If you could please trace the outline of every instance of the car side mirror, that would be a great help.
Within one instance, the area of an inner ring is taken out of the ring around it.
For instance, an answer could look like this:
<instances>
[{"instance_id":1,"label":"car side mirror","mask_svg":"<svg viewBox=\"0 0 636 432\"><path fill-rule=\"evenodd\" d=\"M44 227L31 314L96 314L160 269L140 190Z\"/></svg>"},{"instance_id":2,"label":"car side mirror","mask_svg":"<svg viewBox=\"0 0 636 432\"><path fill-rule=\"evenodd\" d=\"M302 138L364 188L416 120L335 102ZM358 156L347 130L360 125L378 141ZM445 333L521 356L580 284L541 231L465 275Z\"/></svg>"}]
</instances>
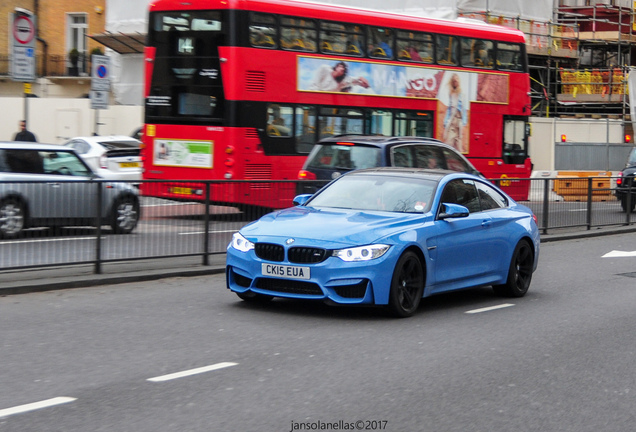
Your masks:
<instances>
[{"instance_id":1,"label":"car side mirror","mask_svg":"<svg viewBox=\"0 0 636 432\"><path fill-rule=\"evenodd\" d=\"M441 220L453 218L461 218L469 216L469 210L465 207L457 204L447 203L442 203L443 211L439 215L439 219Z\"/></svg>"},{"instance_id":2,"label":"car side mirror","mask_svg":"<svg viewBox=\"0 0 636 432\"><path fill-rule=\"evenodd\" d=\"M293 200L293 205L298 206L303 205L314 195L310 194L303 194L296 196Z\"/></svg>"}]
</instances>

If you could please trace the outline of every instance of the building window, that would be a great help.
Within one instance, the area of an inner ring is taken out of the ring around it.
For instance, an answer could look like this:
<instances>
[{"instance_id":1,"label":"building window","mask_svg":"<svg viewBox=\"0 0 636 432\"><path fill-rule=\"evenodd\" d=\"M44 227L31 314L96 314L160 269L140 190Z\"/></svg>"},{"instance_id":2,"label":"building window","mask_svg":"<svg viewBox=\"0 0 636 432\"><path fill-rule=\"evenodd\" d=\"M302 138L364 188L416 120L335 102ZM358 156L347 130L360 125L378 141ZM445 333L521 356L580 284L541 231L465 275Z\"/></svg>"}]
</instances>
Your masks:
<instances>
[{"instance_id":1,"label":"building window","mask_svg":"<svg viewBox=\"0 0 636 432\"><path fill-rule=\"evenodd\" d=\"M87 21L87 14L83 13L67 14L67 48L69 75L83 75L87 73L88 62L86 56L86 37L88 24Z\"/></svg>"}]
</instances>

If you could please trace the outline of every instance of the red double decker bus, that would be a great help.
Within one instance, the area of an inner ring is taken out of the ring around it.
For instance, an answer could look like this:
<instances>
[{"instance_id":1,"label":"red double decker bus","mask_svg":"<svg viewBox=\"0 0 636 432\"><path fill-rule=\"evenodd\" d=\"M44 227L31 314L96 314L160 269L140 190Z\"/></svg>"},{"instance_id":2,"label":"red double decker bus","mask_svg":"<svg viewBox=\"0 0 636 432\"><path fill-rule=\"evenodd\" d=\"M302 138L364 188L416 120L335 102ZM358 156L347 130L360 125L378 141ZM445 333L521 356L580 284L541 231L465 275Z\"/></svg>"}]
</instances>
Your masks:
<instances>
[{"instance_id":1,"label":"red double decker bus","mask_svg":"<svg viewBox=\"0 0 636 432\"><path fill-rule=\"evenodd\" d=\"M289 206L295 190L294 185L273 180L296 179L305 159L315 142L327 136L346 134L435 137L463 152L486 177L502 179L501 184L516 199L527 199L527 182L513 180L531 176L531 164L527 153L530 88L523 32L471 21L447 21L331 5L285 0L158 0L151 3L146 57L145 116L145 178L169 180L249 180L253 183L217 192L213 184L210 196L212 202L279 208ZM147 194L174 199L202 199L205 194L198 186L178 187L167 184L145 189Z\"/></svg>"}]
</instances>

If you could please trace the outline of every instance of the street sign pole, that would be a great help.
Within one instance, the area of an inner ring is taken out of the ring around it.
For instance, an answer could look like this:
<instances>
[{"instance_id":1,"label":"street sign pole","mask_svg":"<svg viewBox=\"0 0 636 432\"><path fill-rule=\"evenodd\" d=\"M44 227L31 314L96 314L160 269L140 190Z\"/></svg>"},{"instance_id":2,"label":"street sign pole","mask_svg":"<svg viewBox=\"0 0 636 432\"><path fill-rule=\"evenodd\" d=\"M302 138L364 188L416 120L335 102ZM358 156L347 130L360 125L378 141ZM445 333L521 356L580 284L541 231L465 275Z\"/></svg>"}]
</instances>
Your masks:
<instances>
[{"instance_id":1,"label":"street sign pole","mask_svg":"<svg viewBox=\"0 0 636 432\"><path fill-rule=\"evenodd\" d=\"M92 55L91 58L92 65L91 82L91 90L90 94L91 102L91 108L95 109L95 122L94 135L98 135L99 117L99 110L108 108L109 95L110 91L110 57L103 55Z\"/></svg>"},{"instance_id":2,"label":"street sign pole","mask_svg":"<svg viewBox=\"0 0 636 432\"><path fill-rule=\"evenodd\" d=\"M11 18L10 36L11 50L11 77L13 81L17 81L25 83L24 92L24 119L28 121L28 98L31 90L30 83L35 81L35 45L37 37L36 22L36 18L33 13L27 10L16 7ZM29 88L25 85L29 82Z\"/></svg>"}]
</instances>

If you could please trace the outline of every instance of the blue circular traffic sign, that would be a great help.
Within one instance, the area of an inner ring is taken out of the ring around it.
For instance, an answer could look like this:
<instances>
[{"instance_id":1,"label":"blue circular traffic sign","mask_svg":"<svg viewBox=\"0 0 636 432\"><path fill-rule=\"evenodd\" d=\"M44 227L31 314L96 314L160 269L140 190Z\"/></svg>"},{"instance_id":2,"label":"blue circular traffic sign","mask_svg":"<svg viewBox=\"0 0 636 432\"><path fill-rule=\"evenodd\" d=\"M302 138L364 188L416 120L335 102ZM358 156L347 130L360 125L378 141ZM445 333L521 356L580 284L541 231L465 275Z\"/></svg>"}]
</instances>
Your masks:
<instances>
[{"instance_id":1,"label":"blue circular traffic sign","mask_svg":"<svg viewBox=\"0 0 636 432\"><path fill-rule=\"evenodd\" d=\"M98 77L101 78L107 78L105 77L109 74L108 73L106 66L102 65L100 65L99 67L98 65L96 72Z\"/></svg>"}]
</instances>

